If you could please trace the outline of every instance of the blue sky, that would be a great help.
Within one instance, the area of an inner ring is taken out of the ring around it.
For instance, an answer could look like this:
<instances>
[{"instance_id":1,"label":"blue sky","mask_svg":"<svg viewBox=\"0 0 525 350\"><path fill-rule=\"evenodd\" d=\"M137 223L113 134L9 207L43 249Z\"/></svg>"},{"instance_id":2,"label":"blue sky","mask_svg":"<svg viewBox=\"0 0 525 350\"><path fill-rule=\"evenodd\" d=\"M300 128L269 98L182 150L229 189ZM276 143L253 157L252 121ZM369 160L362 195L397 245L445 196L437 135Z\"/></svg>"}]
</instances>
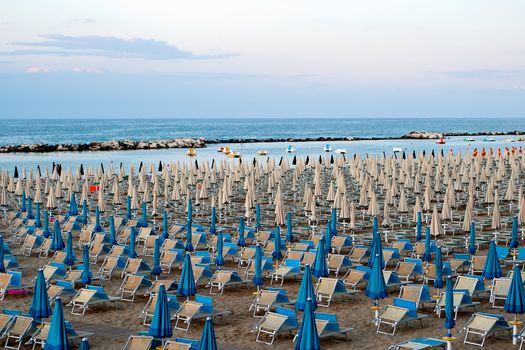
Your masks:
<instances>
[{"instance_id":1,"label":"blue sky","mask_svg":"<svg viewBox=\"0 0 525 350\"><path fill-rule=\"evenodd\" d=\"M350 0L185 1L167 0L140 1L128 0L99 1L55 0L38 1L0 1L0 117L328 117L525 117L525 2L516 0L445 0L441 1L411 0L358 1Z\"/></svg>"}]
</instances>

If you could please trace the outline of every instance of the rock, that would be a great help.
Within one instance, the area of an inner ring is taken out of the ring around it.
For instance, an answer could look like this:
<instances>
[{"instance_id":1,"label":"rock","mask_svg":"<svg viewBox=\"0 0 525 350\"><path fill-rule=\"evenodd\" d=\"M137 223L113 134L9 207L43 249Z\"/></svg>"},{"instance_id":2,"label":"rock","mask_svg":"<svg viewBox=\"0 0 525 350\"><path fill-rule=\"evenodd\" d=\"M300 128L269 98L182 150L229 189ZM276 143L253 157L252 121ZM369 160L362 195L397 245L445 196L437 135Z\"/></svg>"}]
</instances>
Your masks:
<instances>
[{"instance_id":1,"label":"rock","mask_svg":"<svg viewBox=\"0 0 525 350\"><path fill-rule=\"evenodd\" d=\"M146 142L142 141L141 141L136 145L136 149L145 149L149 146L148 145Z\"/></svg>"},{"instance_id":2,"label":"rock","mask_svg":"<svg viewBox=\"0 0 525 350\"><path fill-rule=\"evenodd\" d=\"M413 131L403 136L400 138L405 139L438 139L443 137L443 135L439 133L433 132L429 132Z\"/></svg>"}]
</instances>

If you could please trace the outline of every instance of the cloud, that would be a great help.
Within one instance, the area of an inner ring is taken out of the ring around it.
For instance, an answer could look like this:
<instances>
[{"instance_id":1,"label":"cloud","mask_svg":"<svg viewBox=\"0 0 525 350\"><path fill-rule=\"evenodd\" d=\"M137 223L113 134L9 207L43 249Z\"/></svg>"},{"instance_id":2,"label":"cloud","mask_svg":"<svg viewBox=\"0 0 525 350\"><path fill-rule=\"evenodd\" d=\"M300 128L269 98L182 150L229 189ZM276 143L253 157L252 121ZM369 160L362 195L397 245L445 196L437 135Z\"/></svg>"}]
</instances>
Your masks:
<instances>
[{"instance_id":1,"label":"cloud","mask_svg":"<svg viewBox=\"0 0 525 350\"><path fill-rule=\"evenodd\" d=\"M26 69L26 73L34 74L35 73L43 73L56 72L56 69L53 67L45 67L35 66L31 66Z\"/></svg>"},{"instance_id":2,"label":"cloud","mask_svg":"<svg viewBox=\"0 0 525 350\"><path fill-rule=\"evenodd\" d=\"M76 73L84 73L101 74L106 73L106 70L98 68L92 67L75 67L72 71Z\"/></svg>"},{"instance_id":3,"label":"cloud","mask_svg":"<svg viewBox=\"0 0 525 350\"><path fill-rule=\"evenodd\" d=\"M490 69L481 69L479 70L466 70L452 71L440 72L442 73L455 78L465 79L488 80L508 79L525 77L525 69L506 70Z\"/></svg>"},{"instance_id":4,"label":"cloud","mask_svg":"<svg viewBox=\"0 0 525 350\"><path fill-rule=\"evenodd\" d=\"M17 49L3 54L6 55L33 56L51 55L60 56L92 56L114 58L131 58L151 60L196 60L228 58L236 55L225 53L205 55L196 55L191 52L182 50L176 46L164 41L137 38L131 39L123 39L115 37L97 36L69 36L57 34L41 36L46 40L34 42L18 42L12 43L13 45L31 47L28 49Z\"/></svg>"},{"instance_id":5,"label":"cloud","mask_svg":"<svg viewBox=\"0 0 525 350\"><path fill-rule=\"evenodd\" d=\"M86 18L75 18L70 21L70 22L80 24L91 24L95 22L95 20L94 19Z\"/></svg>"},{"instance_id":6,"label":"cloud","mask_svg":"<svg viewBox=\"0 0 525 350\"><path fill-rule=\"evenodd\" d=\"M58 69L54 67L50 66L45 67L39 66L30 66L24 71L29 74L42 73L77 73L98 74L102 74L108 72L104 69L92 67L75 67L72 69L66 70Z\"/></svg>"}]
</instances>

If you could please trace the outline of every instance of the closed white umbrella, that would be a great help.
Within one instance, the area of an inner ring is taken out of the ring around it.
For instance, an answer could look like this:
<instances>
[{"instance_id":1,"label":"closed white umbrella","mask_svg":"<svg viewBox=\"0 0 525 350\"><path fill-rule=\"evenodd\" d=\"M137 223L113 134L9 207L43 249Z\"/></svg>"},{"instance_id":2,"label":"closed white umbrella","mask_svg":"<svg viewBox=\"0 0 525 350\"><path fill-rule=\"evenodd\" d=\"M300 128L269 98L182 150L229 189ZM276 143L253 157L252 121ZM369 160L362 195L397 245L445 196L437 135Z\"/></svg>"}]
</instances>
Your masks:
<instances>
[{"instance_id":1,"label":"closed white umbrella","mask_svg":"<svg viewBox=\"0 0 525 350\"><path fill-rule=\"evenodd\" d=\"M282 186L278 185L276 194L274 202L275 208L275 223L280 226L285 224L285 220L284 204L283 201L281 187Z\"/></svg>"},{"instance_id":2,"label":"closed white umbrella","mask_svg":"<svg viewBox=\"0 0 525 350\"><path fill-rule=\"evenodd\" d=\"M106 206L104 193L104 189L101 185L98 191L98 197L97 204L100 212L102 213L106 211Z\"/></svg>"},{"instance_id":3,"label":"closed white umbrella","mask_svg":"<svg viewBox=\"0 0 525 350\"><path fill-rule=\"evenodd\" d=\"M7 187L3 185L0 194L0 205L5 206L7 206L8 202L7 197Z\"/></svg>"},{"instance_id":4,"label":"closed white umbrella","mask_svg":"<svg viewBox=\"0 0 525 350\"><path fill-rule=\"evenodd\" d=\"M434 236L439 236L443 235L443 228L440 221L438 210L436 205L434 205L433 208L432 216L430 226L431 234Z\"/></svg>"},{"instance_id":5,"label":"closed white umbrella","mask_svg":"<svg viewBox=\"0 0 525 350\"><path fill-rule=\"evenodd\" d=\"M48 195L46 206L46 208L51 209L56 208L57 204L56 202L55 191L53 190L53 186L51 183L50 187L50 191Z\"/></svg>"},{"instance_id":6,"label":"closed white umbrella","mask_svg":"<svg viewBox=\"0 0 525 350\"><path fill-rule=\"evenodd\" d=\"M498 189L495 189L494 194L494 205L492 215L491 229L497 229L501 228L501 215L499 205Z\"/></svg>"},{"instance_id":7,"label":"closed white umbrella","mask_svg":"<svg viewBox=\"0 0 525 350\"><path fill-rule=\"evenodd\" d=\"M419 196L416 196L416 200L413 211L413 215L412 219L415 224L417 221L417 217L419 212L422 212L420 202Z\"/></svg>"},{"instance_id":8,"label":"closed white umbrella","mask_svg":"<svg viewBox=\"0 0 525 350\"><path fill-rule=\"evenodd\" d=\"M399 202L398 205L398 212L401 213L408 213L408 206L405 191L403 188L401 191Z\"/></svg>"}]
</instances>

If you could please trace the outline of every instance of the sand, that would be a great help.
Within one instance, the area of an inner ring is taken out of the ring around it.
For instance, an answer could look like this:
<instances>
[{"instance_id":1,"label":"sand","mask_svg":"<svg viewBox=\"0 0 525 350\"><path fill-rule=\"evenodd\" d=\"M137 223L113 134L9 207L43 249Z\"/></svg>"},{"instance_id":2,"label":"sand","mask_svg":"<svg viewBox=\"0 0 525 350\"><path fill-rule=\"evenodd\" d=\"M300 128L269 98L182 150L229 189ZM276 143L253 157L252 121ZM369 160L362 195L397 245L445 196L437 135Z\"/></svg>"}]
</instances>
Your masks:
<instances>
[{"instance_id":1,"label":"sand","mask_svg":"<svg viewBox=\"0 0 525 350\"><path fill-rule=\"evenodd\" d=\"M328 307L319 307L317 311L336 313L341 326L350 326L354 328L348 342L343 338L322 339L322 347L328 349L385 349L394 343L417 337L432 337L439 338L444 335L444 320L437 317L430 307L419 312L430 315L423 320L423 327L419 329L419 323L414 323L409 327L401 325L394 336L377 334L373 322L372 302L361 293L356 300L352 298L346 298L342 301L337 299ZM149 329L142 325L142 320L139 316L149 297L139 293L134 302L120 301L116 303L99 305L89 309L83 317L70 314L71 307L66 305L67 300L63 300L66 319L70 321L80 330L95 330L95 335L88 337L93 349L121 349L130 334ZM290 349L292 345L292 335L280 335L272 346L261 344L255 342L256 333L251 332L259 319L253 317L249 307L254 298L255 287L250 286L248 290L244 287L236 287L226 288L223 295L213 295L215 309L232 311L231 315L214 319L215 333L221 349ZM0 303L0 307L27 311L31 302L31 294L25 295L8 295ZM43 265L48 259L43 258L18 256L19 264L24 267L24 276L34 276L39 266ZM188 332L175 330L174 336L198 339L202 331L204 320L193 321ZM283 283L291 300L295 299L301 280L288 279ZM115 295L121 283L120 276L115 275L111 281L104 281L103 284L109 295ZM500 340L489 339L486 344L486 349L498 349L511 346L510 339ZM459 314L454 332L456 335L470 317L470 310ZM502 309L491 308L488 300L483 299L479 310L494 313L501 313ZM471 346L462 344L463 333L454 344L455 349L474 348ZM389 297L381 301L381 305L392 303L392 298L398 295L398 290L392 290ZM225 268L242 272L233 261L227 259ZM209 295L209 290L202 284L197 288L200 294ZM177 267L175 272L170 275L178 279L181 270ZM505 315L509 321L512 315ZM151 257L144 257L150 262ZM31 280L25 277L26 282ZM269 285L268 279L265 285Z\"/></svg>"}]
</instances>

